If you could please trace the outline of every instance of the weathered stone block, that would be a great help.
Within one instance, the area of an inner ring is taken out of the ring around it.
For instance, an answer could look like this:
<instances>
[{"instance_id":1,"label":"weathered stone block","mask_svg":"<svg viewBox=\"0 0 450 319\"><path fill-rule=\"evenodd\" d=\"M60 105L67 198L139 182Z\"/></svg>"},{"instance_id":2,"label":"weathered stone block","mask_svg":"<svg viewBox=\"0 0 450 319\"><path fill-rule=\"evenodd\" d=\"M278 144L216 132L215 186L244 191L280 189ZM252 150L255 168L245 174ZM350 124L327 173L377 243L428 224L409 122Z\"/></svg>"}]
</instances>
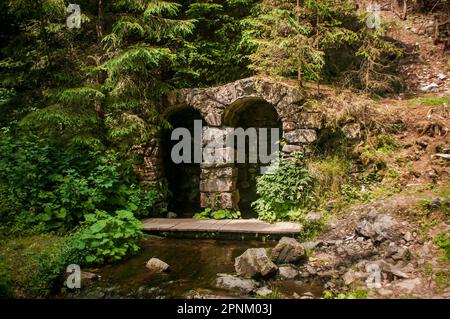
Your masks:
<instances>
[{"instance_id":1,"label":"weathered stone block","mask_svg":"<svg viewBox=\"0 0 450 319\"><path fill-rule=\"evenodd\" d=\"M297 124L295 122L291 121L284 121L282 124L283 131L286 132L292 131L298 128Z\"/></svg>"},{"instance_id":2,"label":"weathered stone block","mask_svg":"<svg viewBox=\"0 0 450 319\"><path fill-rule=\"evenodd\" d=\"M297 152L304 152L304 148L303 146L295 145L291 145L287 144L283 146L282 151L282 152L290 154L290 153Z\"/></svg>"},{"instance_id":3,"label":"weathered stone block","mask_svg":"<svg viewBox=\"0 0 450 319\"><path fill-rule=\"evenodd\" d=\"M277 109L282 109L290 105L294 105L302 103L304 99L303 95L298 91L294 90L289 90L285 89L287 90L287 94L277 103Z\"/></svg>"},{"instance_id":4,"label":"weathered stone block","mask_svg":"<svg viewBox=\"0 0 450 319\"><path fill-rule=\"evenodd\" d=\"M210 180L226 178L236 177L238 173L237 168L233 167L221 167L219 168L206 168L202 169L201 174L201 180Z\"/></svg>"},{"instance_id":5,"label":"weathered stone block","mask_svg":"<svg viewBox=\"0 0 450 319\"><path fill-rule=\"evenodd\" d=\"M251 248L246 250L243 254L235 259L235 270L239 276L250 277L265 277L274 274L279 268L271 261L266 252L264 248Z\"/></svg>"},{"instance_id":6,"label":"weathered stone block","mask_svg":"<svg viewBox=\"0 0 450 319\"><path fill-rule=\"evenodd\" d=\"M302 128L313 128L318 129L322 127L323 115L322 113L318 112L301 112L296 115L296 118L298 126Z\"/></svg>"},{"instance_id":7,"label":"weathered stone block","mask_svg":"<svg viewBox=\"0 0 450 319\"><path fill-rule=\"evenodd\" d=\"M346 125L341 129L345 136L349 139L359 139L361 136L361 128L359 124L357 123L351 123Z\"/></svg>"},{"instance_id":8,"label":"weathered stone block","mask_svg":"<svg viewBox=\"0 0 450 319\"><path fill-rule=\"evenodd\" d=\"M236 189L236 178L229 177L227 178L216 179L202 180L200 182L200 191L209 193L214 192L227 192L232 191Z\"/></svg>"},{"instance_id":9,"label":"weathered stone block","mask_svg":"<svg viewBox=\"0 0 450 319\"><path fill-rule=\"evenodd\" d=\"M271 255L272 260L278 263L284 264L285 263L294 263L298 262L305 257L305 250L303 246L299 242L293 238L287 237L283 237L278 243L272 250Z\"/></svg>"},{"instance_id":10,"label":"weathered stone block","mask_svg":"<svg viewBox=\"0 0 450 319\"><path fill-rule=\"evenodd\" d=\"M210 208L214 210L221 209L238 209L239 196L239 192L237 190L232 192L212 193L208 193L202 192L200 195L200 203L202 208Z\"/></svg>"},{"instance_id":11,"label":"weathered stone block","mask_svg":"<svg viewBox=\"0 0 450 319\"><path fill-rule=\"evenodd\" d=\"M216 281L216 283L217 287L230 290L237 290L241 291L245 293L249 293L253 291L257 288L258 284L255 280L251 279L246 279L226 274L222 275L219 275L219 276Z\"/></svg>"},{"instance_id":12,"label":"weathered stone block","mask_svg":"<svg viewBox=\"0 0 450 319\"><path fill-rule=\"evenodd\" d=\"M221 114L215 113L209 113L209 114L205 116L205 120L208 125L214 127L218 127L222 126L222 118Z\"/></svg>"},{"instance_id":13,"label":"weathered stone block","mask_svg":"<svg viewBox=\"0 0 450 319\"><path fill-rule=\"evenodd\" d=\"M162 165L162 159L160 157L156 157L150 156L152 157L144 157L144 166L147 167L153 167Z\"/></svg>"},{"instance_id":14,"label":"weathered stone block","mask_svg":"<svg viewBox=\"0 0 450 319\"><path fill-rule=\"evenodd\" d=\"M203 163L211 167L212 166L218 167L222 166L226 166L231 164L235 162L236 154L235 150L229 147L227 148L203 148Z\"/></svg>"},{"instance_id":15,"label":"weathered stone block","mask_svg":"<svg viewBox=\"0 0 450 319\"><path fill-rule=\"evenodd\" d=\"M311 143L317 140L317 133L315 130L311 129L297 129L290 132L285 132L284 135L285 140L290 144L296 144Z\"/></svg>"},{"instance_id":16,"label":"weathered stone block","mask_svg":"<svg viewBox=\"0 0 450 319\"><path fill-rule=\"evenodd\" d=\"M225 147L227 139L226 141L227 136L233 133L233 128L203 127L202 134L202 144L204 147L215 148L219 146Z\"/></svg>"}]
</instances>

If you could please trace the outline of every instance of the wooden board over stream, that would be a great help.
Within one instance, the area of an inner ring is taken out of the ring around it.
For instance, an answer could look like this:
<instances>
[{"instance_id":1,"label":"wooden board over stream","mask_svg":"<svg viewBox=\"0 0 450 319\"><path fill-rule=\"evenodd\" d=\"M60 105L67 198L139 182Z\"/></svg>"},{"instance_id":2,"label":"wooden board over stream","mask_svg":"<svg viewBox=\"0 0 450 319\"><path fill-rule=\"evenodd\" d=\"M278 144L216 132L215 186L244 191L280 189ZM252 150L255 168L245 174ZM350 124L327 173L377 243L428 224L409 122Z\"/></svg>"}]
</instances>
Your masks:
<instances>
[{"instance_id":1,"label":"wooden board over stream","mask_svg":"<svg viewBox=\"0 0 450 319\"><path fill-rule=\"evenodd\" d=\"M253 234L258 235L296 235L301 233L302 227L299 223L279 222L271 224L266 222L255 219L218 220L209 219L207 220L201 220L189 218L184 219L154 218L150 218L142 221L143 223L143 230L147 232L180 232L213 233Z\"/></svg>"}]
</instances>

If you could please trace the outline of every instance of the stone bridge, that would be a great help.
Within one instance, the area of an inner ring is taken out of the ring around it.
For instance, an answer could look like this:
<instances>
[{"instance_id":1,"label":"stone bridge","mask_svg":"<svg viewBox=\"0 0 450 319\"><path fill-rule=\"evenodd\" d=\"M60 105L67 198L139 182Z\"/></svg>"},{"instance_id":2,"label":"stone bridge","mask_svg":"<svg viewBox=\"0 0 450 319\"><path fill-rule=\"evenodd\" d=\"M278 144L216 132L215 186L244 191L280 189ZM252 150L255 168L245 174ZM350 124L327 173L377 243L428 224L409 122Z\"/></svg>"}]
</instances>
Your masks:
<instances>
[{"instance_id":1,"label":"stone bridge","mask_svg":"<svg viewBox=\"0 0 450 319\"><path fill-rule=\"evenodd\" d=\"M295 86L272 79L255 77L251 77L216 87L179 90L168 95L163 107L163 112L173 128L185 127L193 131L193 120L203 120L203 147L207 144L212 135L225 134L230 127L279 128L282 132L282 153L287 154L297 151L303 152L308 145L317 140L317 128L321 126L322 117L321 113L308 111L303 108L305 97ZM174 206L169 208L180 215L189 215L207 207L214 209L241 209L251 216L251 202L256 199L256 178L259 174L261 165L257 163L238 164L234 163L209 163L204 161L200 164L174 164L170 158L170 149L176 142L170 140L170 130L163 132L144 145L136 147L136 152L143 156L143 165L135 168L140 172L142 180L147 183L158 183L166 176L173 196L170 201Z\"/></svg>"}]
</instances>

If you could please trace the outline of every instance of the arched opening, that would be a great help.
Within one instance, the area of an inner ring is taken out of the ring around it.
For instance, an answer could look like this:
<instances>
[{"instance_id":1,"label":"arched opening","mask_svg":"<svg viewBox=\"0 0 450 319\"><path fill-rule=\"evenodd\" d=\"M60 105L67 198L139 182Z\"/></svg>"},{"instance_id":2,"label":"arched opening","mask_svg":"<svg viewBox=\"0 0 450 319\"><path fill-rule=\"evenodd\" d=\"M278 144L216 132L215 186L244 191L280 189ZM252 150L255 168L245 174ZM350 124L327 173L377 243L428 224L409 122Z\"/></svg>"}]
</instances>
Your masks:
<instances>
[{"instance_id":1,"label":"arched opening","mask_svg":"<svg viewBox=\"0 0 450 319\"><path fill-rule=\"evenodd\" d=\"M200 190L199 186L201 169L199 163L194 162L194 120L201 120L204 127L205 123L200 113L192 107L183 107L174 110L165 116L173 128L163 131L162 138L163 162L165 175L168 182L169 189L172 195L168 204L168 209L174 212L180 217L192 217L193 214L200 212ZM175 163L171 156L172 147L180 142L171 140L171 133L177 128L185 128L189 130L191 138L191 158L190 163Z\"/></svg>"},{"instance_id":2,"label":"arched opening","mask_svg":"<svg viewBox=\"0 0 450 319\"><path fill-rule=\"evenodd\" d=\"M235 102L226 109L224 113L223 122L225 126L244 129L255 128L257 133L258 149L261 147L260 142L261 128L266 128L267 136L267 150L271 151L271 128L277 128L279 134L276 138L278 143L282 133L282 124L277 112L273 105L262 99L256 98L244 98ZM239 162L235 164L238 171L237 187L239 191L239 208L244 218L254 218L258 216L251 205L258 197L256 191L256 178L262 174L262 169L269 165L266 163L262 163L261 158L257 155L257 163L251 163L250 158L250 152L249 137L246 137L245 148L245 163ZM237 140L235 140L235 147L237 144Z\"/></svg>"}]
</instances>

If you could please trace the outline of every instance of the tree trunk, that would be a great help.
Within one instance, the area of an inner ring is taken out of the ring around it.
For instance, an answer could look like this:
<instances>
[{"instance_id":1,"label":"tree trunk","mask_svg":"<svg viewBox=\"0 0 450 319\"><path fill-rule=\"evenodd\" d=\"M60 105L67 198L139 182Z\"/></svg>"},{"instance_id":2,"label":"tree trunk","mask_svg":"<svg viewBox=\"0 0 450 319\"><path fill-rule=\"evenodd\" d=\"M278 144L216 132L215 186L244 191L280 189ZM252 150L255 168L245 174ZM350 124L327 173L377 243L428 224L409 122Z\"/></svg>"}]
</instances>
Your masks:
<instances>
[{"instance_id":1,"label":"tree trunk","mask_svg":"<svg viewBox=\"0 0 450 319\"><path fill-rule=\"evenodd\" d=\"M96 25L97 33L97 40L99 45L101 45L101 42L103 38L104 30L104 7L103 0L98 0L98 10L97 27Z\"/></svg>"},{"instance_id":2,"label":"tree trunk","mask_svg":"<svg viewBox=\"0 0 450 319\"><path fill-rule=\"evenodd\" d=\"M298 78L299 86L302 87L303 87L302 78L302 70L301 63L298 67Z\"/></svg>"},{"instance_id":3,"label":"tree trunk","mask_svg":"<svg viewBox=\"0 0 450 319\"><path fill-rule=\"evenodd\" d=\"M319 50L319 27L320 19L318 10L317 9L316 26L316 49ZM320 95L320 73L317 73L317 94Z\"/></svg>"},{"instance_id":4,"label":"tree trunk","mask_svg":"<svg viewBox=\"0 0 450 319\"><path fill-rule=\"evenodd\" d=\"M103 0L98 0L98 14L96 27L97 35L97 41L98 45L99 55L95 62L97 67L101 65L101 58L103 54L102 49L102 41L104 34L104 4ZM102 102L95 99L94 104L94 109L100 119L103 120L105 115L103 109ZM96 79L99 86L103 84L105 80L105 76L104 71L98 71L97 74Z\"/></svg>"},{"instance_id":5,"label":"tree trunk","mask_svg":"<svg viewBox=\"0 0 450 319\"><path fill-rule=\"evenodd\" d=\"M299 86L301 87L303 86L302 79L302 63L301 59L300 59L298 67L298 78ZM296 11L297 24L298 23L300 23L300 17L299 12L300 4L300 0L297 0Z\"/></svg>"}]
</instances>

